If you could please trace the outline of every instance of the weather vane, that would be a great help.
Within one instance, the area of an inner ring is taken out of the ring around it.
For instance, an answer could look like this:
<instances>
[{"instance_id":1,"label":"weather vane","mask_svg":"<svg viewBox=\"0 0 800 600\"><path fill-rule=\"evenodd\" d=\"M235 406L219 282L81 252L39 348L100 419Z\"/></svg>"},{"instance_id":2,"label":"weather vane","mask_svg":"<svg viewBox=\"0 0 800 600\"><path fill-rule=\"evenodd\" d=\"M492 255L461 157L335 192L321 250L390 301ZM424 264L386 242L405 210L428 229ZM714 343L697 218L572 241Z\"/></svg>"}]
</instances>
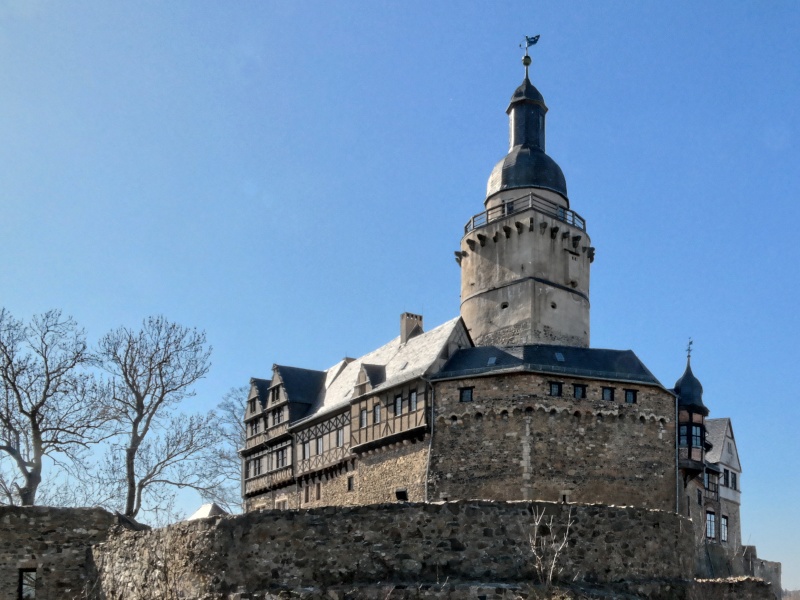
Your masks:
<instances>
[{"instance_id":1,"label":"weather vane","mask_svg":"<svg viewBox=\"0 0 800 600\"><path fill-rule=\"evenodd\" d=\"M693 342L693 341L690 336L686 350L687 352L687 359L690 359L692 350Z\"/></svg>"},{"instance_id":2,"label":"weather vane","mask_svg":"<svg viewBox=\"0 0 800 600\"><path fill-rule=\"evenodd\" d=\"M528 79L528 68L531 63L531 59L528 52L529 47L534 45L538 42L540 35L536 35L531 37L526 35L524 39L524 42L520 44L520 48L522 48L524 43L525 49L525 54L523 58L523 64L525 67L525 78Z\"/></svg>"}]
</instances>

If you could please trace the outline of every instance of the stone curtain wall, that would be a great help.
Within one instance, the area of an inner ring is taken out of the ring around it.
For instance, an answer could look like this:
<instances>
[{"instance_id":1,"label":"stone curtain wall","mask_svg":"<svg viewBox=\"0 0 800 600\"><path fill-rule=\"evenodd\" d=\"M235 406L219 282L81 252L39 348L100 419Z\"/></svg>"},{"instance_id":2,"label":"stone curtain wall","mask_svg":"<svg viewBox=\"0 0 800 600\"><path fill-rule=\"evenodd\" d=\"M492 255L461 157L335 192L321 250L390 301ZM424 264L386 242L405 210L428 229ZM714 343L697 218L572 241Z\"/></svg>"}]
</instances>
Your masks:
<instances>
[{"instance_id":1,"label":"stone curtain wall","mask_svg":"<svg viewBox=\"0 0 800 600\"><path fill-rule=\"evenodd\" d=\"M90 587L87 559L90 555L90 546L106 539L110 527L115 523L115 516L101 509L76 509L37 507L5 507L0 507L0 600L18 600L19 569L36 569L36 600L71 600L85 597L86 586Z\"/></svg>"},{"instance_id":2,"label":"stone curtain wall","mask_svg":"<svg viewBox=\"0 0 800 600\"><path fill-rule=\"evenodd\" d=\"M561 500L564 494L573 502L644 506L671 511L676 509L674 397L658 387L521 373L440 382L436 384L434 433L429 484L429 499L483 498L488 497L500 500ZM587 385L588 399L573 399L573 384ZM563 397L549 396L549 381L562 381ZM473 402L459 402L459 388L473 387ZM615 400L611 402L600 399L603 385L615 387ZM624 388L638 391L637 404L624 404Z\"/></svg>"},{"instance_id":3,"label":"stone curtain wall","mask_svg":"<svg viewBox=\"0 0 800 600\"><path fill-rule=\"evenodd\" d=\"M664 582L677 582L691 573L693 561L691 528L687 520L674 514L644 509L546 503L464 501L440 504L401 504L321 508L295 512L261 511L238 516L187 522L151 532L124 531L93 550L105 599L146 600L181 599L227 600L239 591L254 594L304 588L324 589L329 586L353 589L389 582L395 585L436 587L448 582L530 583L535 580L529 537L532 525L532 511L545 510L554 516L554 528L560 532L566 525L570 511L573 524L561 560L563 580L598 584Z\"/></svg>"}]
</instances>

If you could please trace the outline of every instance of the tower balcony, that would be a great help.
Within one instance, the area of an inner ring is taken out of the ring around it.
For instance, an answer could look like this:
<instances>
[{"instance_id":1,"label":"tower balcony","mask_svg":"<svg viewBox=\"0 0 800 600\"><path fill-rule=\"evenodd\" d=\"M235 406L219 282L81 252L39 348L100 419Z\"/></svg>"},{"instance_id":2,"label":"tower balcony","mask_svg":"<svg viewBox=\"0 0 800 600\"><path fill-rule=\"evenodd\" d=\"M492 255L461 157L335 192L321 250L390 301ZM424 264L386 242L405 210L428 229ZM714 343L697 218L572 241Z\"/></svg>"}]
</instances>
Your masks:
<instances>
[{"instance_id":1,"label":"tower balcony","mask_svg":"<svg viewBox=\"0 0 800 600\"><path fill-rule=\"evenodd\" d=\"M586 224L584 219L575 212L530 192L529 193L474 215L465 226L465 235L474 230L487 226L493 221L532 210L558 220L586 232Z\"/></svg>"}]
</instances>

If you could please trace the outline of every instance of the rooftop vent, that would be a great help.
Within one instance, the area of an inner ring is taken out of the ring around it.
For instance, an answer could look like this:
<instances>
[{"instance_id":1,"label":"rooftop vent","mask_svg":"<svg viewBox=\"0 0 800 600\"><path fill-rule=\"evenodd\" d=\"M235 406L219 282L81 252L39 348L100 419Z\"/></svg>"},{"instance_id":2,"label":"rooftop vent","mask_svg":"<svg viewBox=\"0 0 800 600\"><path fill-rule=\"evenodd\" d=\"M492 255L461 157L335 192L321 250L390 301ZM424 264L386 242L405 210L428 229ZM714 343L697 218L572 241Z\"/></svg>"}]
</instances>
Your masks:
<instances>
[{"instance_id":1,"label":"rooftop vent","mask_svg":"<svg viewBox=\"0 0 800 600\"><path fill-rule=\"evenodd\" d=\"M559 362L565 362L565 358L563 354L560 352L556 352L555 355L556 360Z\"/></svg>"},{"instance_id":2,"label":"rooftop vent","mask_svg":"<svg viewBox=\"0 0 800 600\"><path fill-rule=\"evenodd\" d=\"M487 365L491 366L496 364L497 358L496 356L491 356L493 357L489 357L487 364Z\"/></svg>"}]
</instances>

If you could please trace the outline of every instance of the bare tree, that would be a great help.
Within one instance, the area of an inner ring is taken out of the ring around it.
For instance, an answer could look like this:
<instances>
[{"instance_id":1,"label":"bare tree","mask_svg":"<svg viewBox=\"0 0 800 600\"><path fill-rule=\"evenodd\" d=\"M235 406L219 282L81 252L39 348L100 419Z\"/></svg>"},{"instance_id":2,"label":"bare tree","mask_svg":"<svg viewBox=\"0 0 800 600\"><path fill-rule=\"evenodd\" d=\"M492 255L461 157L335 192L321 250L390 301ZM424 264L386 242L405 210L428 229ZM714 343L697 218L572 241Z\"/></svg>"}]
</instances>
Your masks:
<instances>
[{"instance_id":1,"label":"bare tree","mask_svg":"<svg viewBox=\"0 0 800 600\"><path fill-rule=\"evenodd\" d=\"M43 475L43 460L46 455L55 465L66 469L83 463L87 447L101 438L105 417L93 393L93 376L84 369L92 363L84 333L71 317L62 317L61 311L53 310L34 317L28 324L16 319L5 308L0 308L0 458L5 458L5 465L0 465L0 503L34 505Z\"/></svg>"},{"instance_id":2,"label":"bare tree","mask_svg":"<svg viewBox=\"0 0 800 600\"><path fill-rule=\"evenodd\" d=\"M546 510L537 506L532 515L533 525L529 540L531 550L533 557L533 565L540 583L550 588L564 568L558 565L561 554L568 543L570 529L574 522L571 515L572 510L570 506L567 516L567 521L562 532L556 532L556 527L562 524L556 522L552 514L545 518Z\"/></svg>"},{"instance_id":3,"label":"bare tree","mask_svg":"<svg viewBox=\"0 0 800 600\"><path fill-rule=\"evenodd\" d=\"M238 451L244 447L246 436L244 417L249 391L247 386L231 388L224 396L222 400L217 406L216 414L218 422L218 427L223 439L222 443L219 447L215 457L215 464L217 471L226 483L226 494L223 502L228 510L243 508L241 493L242 465Z\"/></svg>"},{"instance_id":4,"label":"bare tree","mask_svg":"<svg viewBox=\"0 0 800 600\"><path fill-rule=\"evenodd\" d=\"M179 488L192 488L205 498L216 499L222 484L220 477L206 468L219 442L215 415L199 416L185 416L175 413L175 406L184 399L194 395L193 385L209 371L211 348L207 345L205 333L171 322L161 315L144 319L141 329L135 330L122 327L106 334L99 342L98 357L108 375L106 403L111 416L118 426L118 436L111 445L101 475L109 486L116 486L124 500L123 511L126 516L136 517L147 497L154 503L162 503Z\"/></svg>"}]
</instances>

